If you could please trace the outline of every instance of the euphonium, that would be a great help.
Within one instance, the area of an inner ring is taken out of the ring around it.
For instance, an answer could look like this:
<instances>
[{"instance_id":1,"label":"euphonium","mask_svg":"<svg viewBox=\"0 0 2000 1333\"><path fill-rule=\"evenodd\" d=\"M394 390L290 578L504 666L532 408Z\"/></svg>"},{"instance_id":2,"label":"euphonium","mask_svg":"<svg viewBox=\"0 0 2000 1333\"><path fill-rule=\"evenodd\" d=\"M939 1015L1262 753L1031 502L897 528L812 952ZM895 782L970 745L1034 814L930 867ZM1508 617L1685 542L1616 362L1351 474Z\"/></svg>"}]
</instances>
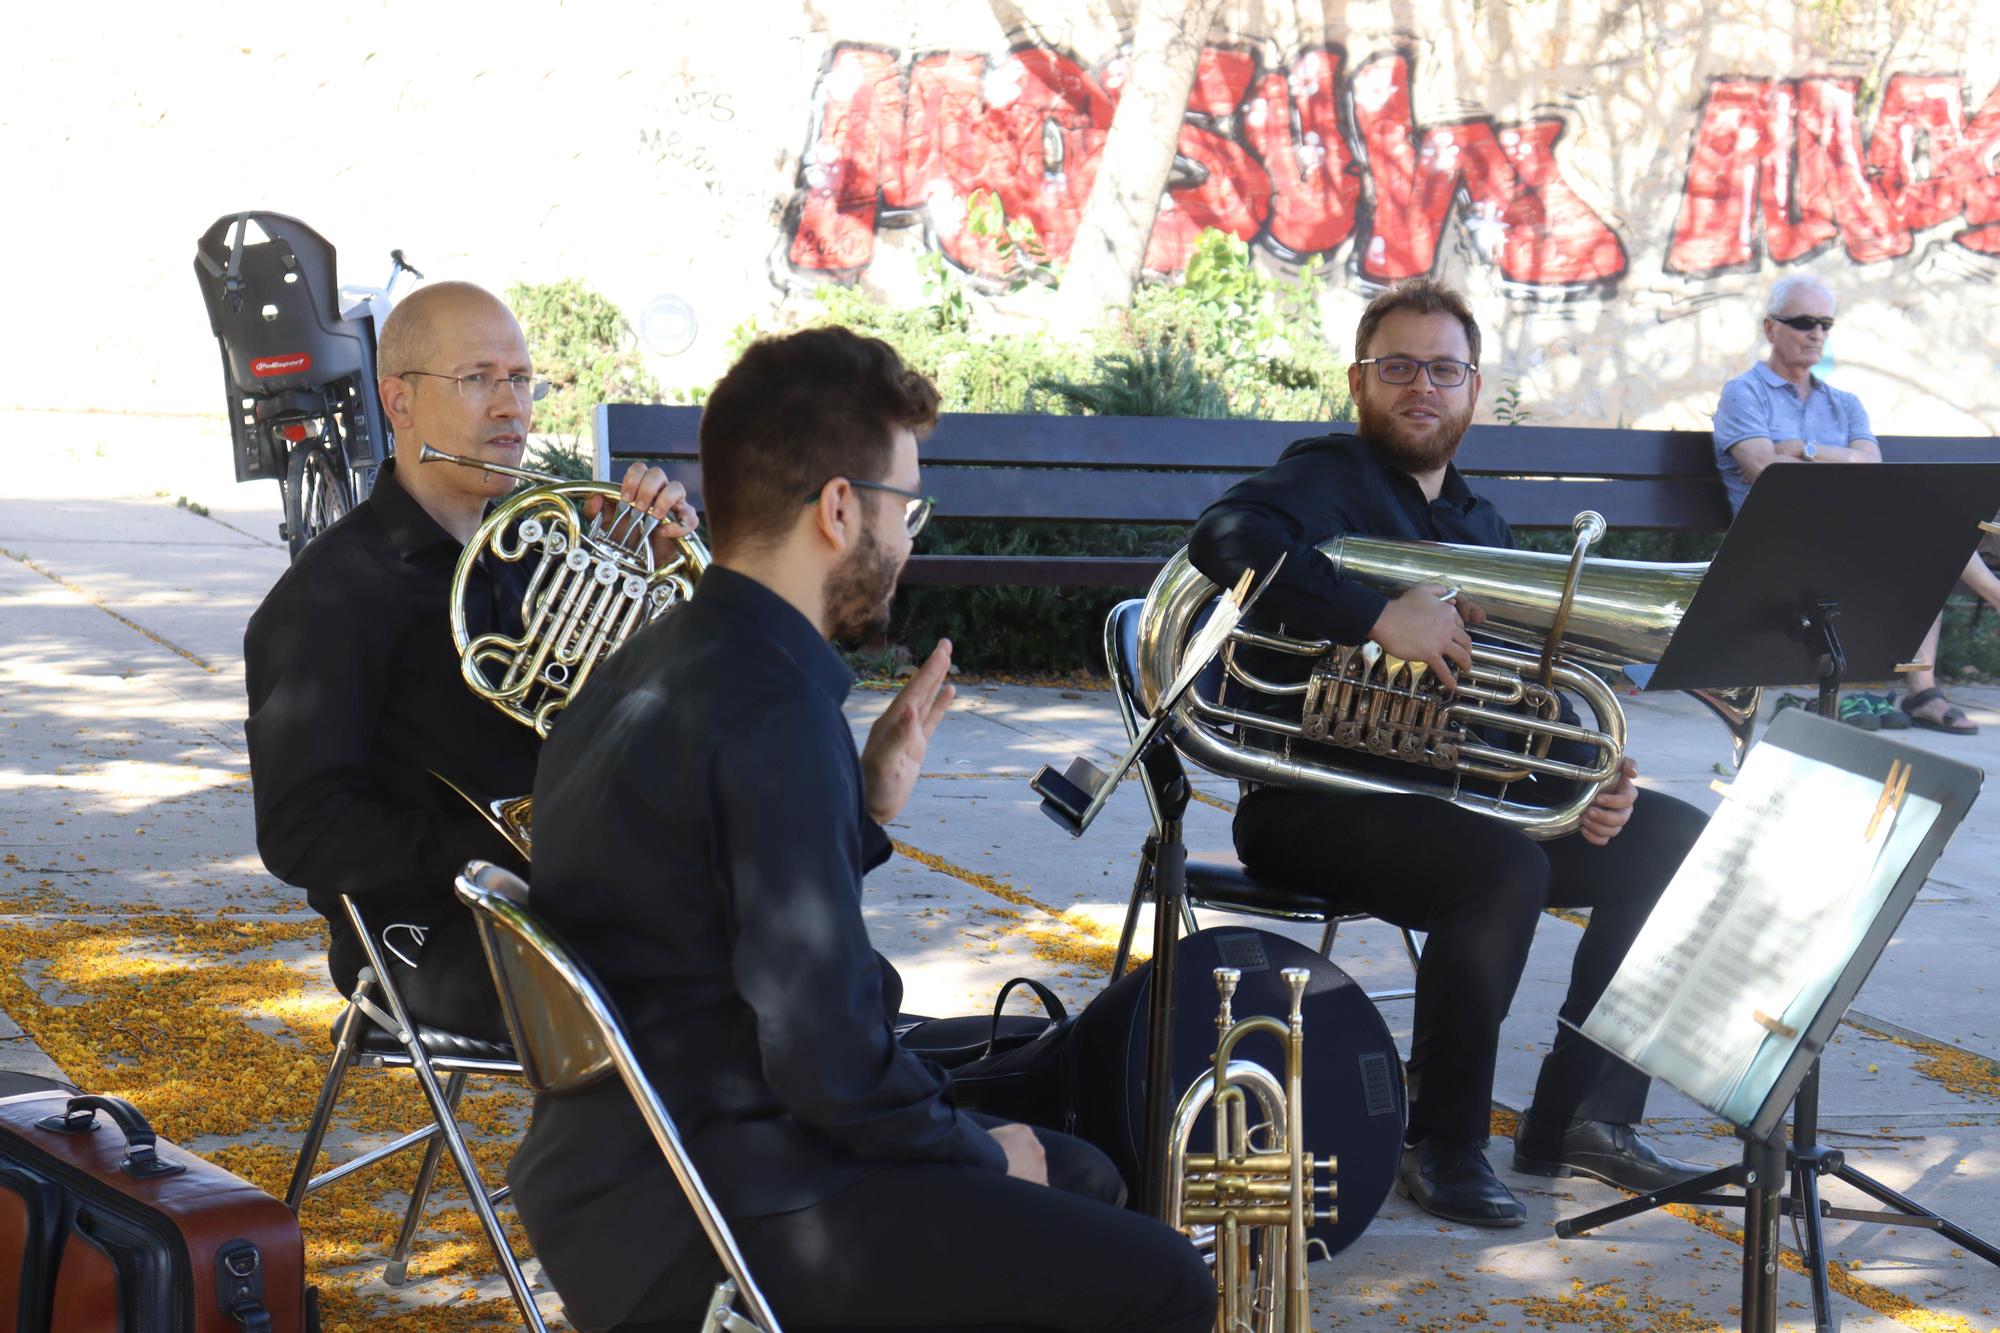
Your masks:
<instances>
[{"instance_id":1,"label":"euphonium","mask_svg":"<svg viewBox=\"0 0 2000 1333\"><path fill-rule=\"evenodd\" d=\"M607 482L571 479L441 451L425 443L420 462L447 462L535 483L500 501L486 517L458 559L450 593L450 623L463 677L474 692L542 736L596 666L639 628L687 599L710 561L706 547L691 533L678 538L669 560L656 562L650 539L661 521L622 502L619 487ZM476 562L486 555L503 562L535 561L520 609L522 632L518 638L497 632L471 636L465 609L467 585ZM526 795L484 804L445 780L493 822L525 858L529 852L530 803ZM591 495L602 499L597 516L586 520L584 506Z\"/></svg>"},{"instance_id":2,"label":"euphonium","mask_svg":"<svg viewBox=\"0 0 2000 1333\"><path fill-rule=\"evenodd\" d=\"M1300 967L1281 972L1290 993L1289 1022L1262 1015L1233 1021L1232 1002L1241 971L1224 967L1213 971L1220 996L1214 1064L1186 1091L1177 1109L1169 1142L1167 1221L1187 1231L1197 1244L1210 1243L1218 1294L1217 1333L1303 1333L1311 1327L1306 1275L1308 1230L1314 1222L1333 1218L1334 1207L1316 1208L1314 1199L1338 1197L1334 1183L1318 1183L1318 1173L1336 1173L1336 1158L1314 1159L1302 1144L1303 1027L1302 1004L1309 973ZM1286 1056L1283 1084L1260 1063L1231 1058L1240 1040L1263 1031L1283 1042ZM1189 1153L1189 1139L1204 1109L1213 1115L1214 1147L1210 1153ZM1251 1121L1251 1097L1262 1120ZM1261 1129L1266 1137L1260 1145L1251 1138Z\"/></svg>"},{"instance_id":3,"label":"euphonium","mask_svg":"<svg viewBox=\"0 0 2000 1333\"><path fill-rule=\"evenodd\" d=\"M1480 605L1487 617L1476 633L1515 647L1474 646L1472 670L1458 672L1457 691L1446 690L1425 665L1393 658L1374 644L1346 645L1236 628L1220 657L1229 681L1260 694L1298 700L1297 721L1230 706L1196 686L1179 703L1175 744L1196 763L1228 777L1331 793L1420 793L1438 796L1510 823L1538 840L1572 833L1601 789L1616 781L1624 751L1626 720L1614 692L1589 669L1657 663L1708 566L1586 558L1606 526L1601 515L1578 515L1571 555L1340 535L1318 546L1341 578L1355 578L1393 598L1422 583L1442 584ZM1147 595L1138 631L1140 702L1150 708L1179 668L1181 652L1217 588L1192 567L1183 548L1163 569ZM1739 761L1751 738L1761 690L1690 690L1729 726ZM1236 661L1236 647L1243 644L1313 660L1306 680L1288 685L1260 678ZM1363 772L1292 754L1294 739L1402 760L1411 774ZM1551 808L1507 798L1507 785L1532 776L1575 780L1572 799ZM1557 691L1573 692L1591 709L1594 727L1562 722ZM1556 740L1582 742L1589 756L1575 763L1549 757ZM1244 742L1246 728L1268 734L1271 748ZM1518 750L1490 742L1495 731L1518 737ZM1466 777L1498 784L1491 790L1465 791Z\"/></svg>"}]
</instances>

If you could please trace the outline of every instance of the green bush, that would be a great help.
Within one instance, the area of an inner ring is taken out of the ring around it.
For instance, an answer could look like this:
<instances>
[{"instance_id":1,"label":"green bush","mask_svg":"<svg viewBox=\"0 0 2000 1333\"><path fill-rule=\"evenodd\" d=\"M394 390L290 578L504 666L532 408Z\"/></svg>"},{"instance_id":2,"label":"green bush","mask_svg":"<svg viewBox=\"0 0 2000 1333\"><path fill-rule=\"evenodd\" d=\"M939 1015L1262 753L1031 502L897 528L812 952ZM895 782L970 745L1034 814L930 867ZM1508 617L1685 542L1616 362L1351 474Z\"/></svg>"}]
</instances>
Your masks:
<instances>
[{"instance_id":1,"label":"green bush","mask_svg":"<svg viewBox=\"0 0 2000 1333\"><path fill-rule=\"evenodd\" d=\"M599 403L661 401L660 385L646 370L631 328L615 304L577 280L547 284L516 284L506 292L506 302L519 320L533 357L537 375L550 381L550 392L534 409L535 432L556 438L558 459L565 453L585 457L581 443Z\"/></svg>"},{"instance_id":2,"label":"green bush","mask_svg":"<svg viewBox=\"0 0 2000 1333\"><path fill-rule=\"evenodd\" d=\"M1061 378L1038 379L1030 389L1029 403L1041 411L1044 398L1058 411L1082 415L1159 416L1216 420L1233 415L1229 399L1221 384L1204 374L1187 348L1162 345L1098 357L1093 363L1096 379L1084 381Z\"/></svg>"},{"instance_id":3,"label":"green bush","mask_svg":"<svg viewBox=\"0 0 2000 1333\"><path fill-rule=\"evenodd\" d=\"M975 293L940 256L923 258L924 298L918 305L884 306L851 286L821 288L802 325L839 324L888 341L939 387L946 411L1336 420L1351 419L1344 365L1321 335L1314 270L1284 281L1253 266L1248 247L1223 232L1202 236L1181 282L1146 285L1121 323L1069 344L1038 334L991 334L977 327ZM939 636L954 639L956 661L971 671L1100 671L1103 614L1133 589L919 588L900 594L890 634L920 654ZM1138 555L1166 558L1186 540L1179 525L1129 526L1068 523L1008 524L938 520L922 535L918 550L937 554ZM1044 280L1032 234L1011 237L1023 257L1023 280ZM765 332L752 321L735 330L733 351ZM689 387L678 398L699 403L706 390Z\"/></svg>"}]
</instances>

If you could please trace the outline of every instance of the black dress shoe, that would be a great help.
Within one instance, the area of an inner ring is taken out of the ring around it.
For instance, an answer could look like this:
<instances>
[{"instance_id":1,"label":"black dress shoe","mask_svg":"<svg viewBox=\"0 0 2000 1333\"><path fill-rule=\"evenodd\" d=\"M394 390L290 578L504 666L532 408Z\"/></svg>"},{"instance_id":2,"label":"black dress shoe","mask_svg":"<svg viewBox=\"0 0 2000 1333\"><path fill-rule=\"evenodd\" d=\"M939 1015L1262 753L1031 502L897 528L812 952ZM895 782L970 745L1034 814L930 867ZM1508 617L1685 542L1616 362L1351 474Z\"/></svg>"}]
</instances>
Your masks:
<instances>
[{"instance_id":1,"label":"black dress shoe","mask_svg":"<svg viewBox=\"0 0 2000 1333\"><path fill-rule=\"evenodd\" d=\"M1526 1221L1526 1209L1497 1178L1479 1145L1433 1136L1404 1149L1397 1182L1397 1191L1426 1211L1447 1220L1485 1227L1513 1227Z\"/></svg>"},{"instance_id":2,"label":"black dress shoe","mask_svg":"<svg viewBox=\"0 0 2000 1333\"><path fill-rule=\"evenodd\" d=\"M1546 1118L1531 1110L1523 1116L1515 1136L1514 1169L1520 1173L1563 1178L1577 1173L1635 1193L1646 1194L1667 1188L1717 1169L1663 1156L1637 1134L1632 1125L1589 1120Z\"/></svg>"}]
</instances>

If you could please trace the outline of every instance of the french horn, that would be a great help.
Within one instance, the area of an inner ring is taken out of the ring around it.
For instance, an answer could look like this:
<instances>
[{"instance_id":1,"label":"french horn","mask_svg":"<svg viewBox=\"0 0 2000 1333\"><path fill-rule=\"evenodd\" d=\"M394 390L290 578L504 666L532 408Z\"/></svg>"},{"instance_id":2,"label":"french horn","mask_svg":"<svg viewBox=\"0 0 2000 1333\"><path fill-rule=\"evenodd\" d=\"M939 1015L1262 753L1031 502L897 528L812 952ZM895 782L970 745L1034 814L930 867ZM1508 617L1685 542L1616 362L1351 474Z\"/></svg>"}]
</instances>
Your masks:
<instances>
[{"instance_id":1,"label":"french horn","mask_svg":"<svg viewBox=\"0 0 2000 1333\"><path fill-rule=\"evenodd\" d=\"M419 455L422 463L445 462L533 483L497 502L461 553L454 572L449 607L452 638L467 686L502 712L543 737L595 668L639 629L688 599L711 561L705 546L692 532L675 539L667 559L657 562L650 539L662 520L623 503L618 485L602 481L569 479L524 468L448 453L425 443ZM521 634L471 633L466 612L468 583L482 557L508 563L533 562L520 608ZM483 814L525 859L529 857L532 806L526 794L484 803L437 775ZM601 500L595 517L586 517L586 504L593 495Z\"/></svg>"},{"instance_id":2,"label":"french horn","mask_svg":"<svg viewBox=\"0 0 2000 1333\"><path fill-rule=\"evenodd\" d=\"M1658 662L1708 568L1704 563L1665 564L1588 557L1606 527L1602 516L1586 511L1574 520L1572 551L1561 554L1342 535L1317 546L1341 578L1353 578L1393 598L1421 584L1438 584L1477 603L1487 616L1476 632L1502 646L1474 643L1471 671L1459 671L1457 690L1447 689L1425 665L1396 659L1372 643L1350 645L1236 627L1219 653L1225 679L1263 696L1297 700L1280 718L1231 705L1198 684L1175 705L1175 744L1192 761L1224 776L1334 794L1430 794L1509 823L1537 840L1573 833L1599 793L1619 778L1627 724L1616 694L1596 672ZM1181 657L1217 587L1192 566L1185 547L1166 564L1147 594L1138 629L1139 701L1150 710L1181 667ZM1752 737L1761 689L1689 690L1729 727L1739 763ZM1260 678L1236 659L1241 644L1310 660L1306 680L1286 684ZM1551 807L1508 797L1511 785L1533 777L1572 780L1576 787L1568 800ZM1292 751L1323 752L1328 747L1400 760L1407 771L1364 771ZM1562 721L1559 690L1576 695L1594 717L1590 727ZM1587 758L1564 760L1550 755L1554 741L1578 742ZM1245 731L1263 732L1260 745L1246 742Z\"/></svg>"}]
</instances>

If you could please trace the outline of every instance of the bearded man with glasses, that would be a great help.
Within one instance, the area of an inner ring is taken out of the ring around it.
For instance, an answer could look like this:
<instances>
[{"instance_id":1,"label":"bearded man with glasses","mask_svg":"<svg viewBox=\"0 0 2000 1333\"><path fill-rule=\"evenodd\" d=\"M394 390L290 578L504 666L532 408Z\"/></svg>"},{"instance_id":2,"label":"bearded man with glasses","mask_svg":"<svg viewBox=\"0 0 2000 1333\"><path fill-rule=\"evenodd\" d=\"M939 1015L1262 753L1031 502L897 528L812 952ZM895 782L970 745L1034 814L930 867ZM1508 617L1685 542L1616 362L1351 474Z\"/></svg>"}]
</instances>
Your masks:
<instances>
[{"instance_id":1,"label":"bearded man with glasses","mask_svg":"<svg viewBox=\"0 0 2000 1333\"><path fill-rule=\"evenodd\" d=\"M1011 1329L1193 1333L1213 1328L1216 1289L1195 1249L1165 1224L1119 1207L1124 1188L1109 1158L1077 1138L958 1110L944 1075L895 1039L903 982L867 938L862 878L891 858L890 825L913 793L930 739L951 703L949 642L941 642L856 747L843 705L854 680L829 641L867 641L884 627L899 573L930 504L921 492L918 442L937 416L937 390L884 342L832 326L754 342L706 399L699 431L705 509L713 523L715 560L691 602L639 632L595 674L550 740L537 783L534 909L600 980L778 1319L788 1328ZM576 1094L542 1095L508 1176L526 1229L575 1326L652 1333L695 1328L722 1269L631 1099L613 1079Z\"/></svg>"},{"instance_id":2,"label":"bearded man with glasses","mask_svg":"<svg viewBox=\"0 0 2000 1333\"><path fill-rule=\"evenodd\" d=\"M1330 911L1363 913L1428 933L1419 966L1409 1067L1410 1123L1397 1188L1427 1211L1457 1223L1518 1226L1527 1214L1485 1159L1499 1036L1545 907L1590 907L1560 1018L1579 1025L1590 1011L1706 820L1695 807L1635 785L1637 765L1628 757L1621 777L1587 810L1579 832L1540 843L1499 820L1424 794L1325 795L1287 787L1247 784L1233 821L1236 850L1248 869L1293 886L1320 883ZM1474 494L1452 462L1478 401L1480 329L1462 295L1422 278L1378 295L1360 318L1349 379L1359 430L1294 442L1273 466L1235 486L1204 513L1190 540L1192 562L1217 585L1234 586L1243 571L1282 568L1243 623L1249 628L1355 646L1371 640L1391 655L1428 664L1448 686L1468 666L1479 608L1438 585L1420 585L1396 599L1338 575L1315 546L1339 534L1512 547L1511 530L1492 504ZM1514 1170L1540 1176L1582 1174L1645 1193L1710 1169L1662 1157L1636 1133L1648 1090L1646 1078L1563 1026L1558 1028L1515 1139ZM1238 655L1248 674L1285 684L1303 682L1310 658L1246 648ZM1293 758L1409 775L1392 761L1294 739ZM1230 697L1235 706L1297 721L1298 699L1245 692ZM1568 799L1561 783L1541 782L1547 805Z\"/></svg>"},{"instance_id":3,"label":"bearded man with glasses","mask_svg":"<svg viewBox=\"0 0 2000 1333\"><path fill-rule=\"evenodd\" d=\"M1812 372L1824 357L1825 342L1835 322L1835 299L1819 278L1800 273L1780 279L1771 287L1762 324L1770 355L1725 384L1714 418L1715 457L1733 513L1739 510L1756 478L1769 466L1803 464L1819 466L1880 463L1881 454L1866 411L1857 396L1827 384ZM1883 697L1850 691L1841 701L1841 720L1868 730L1917 727L1967 736L1980 729L1939 688L1934 672L1942 618L1934 621L1913 660L1923 666L1904 674L1907 691L1899 710ZM2000 609L2000 580L1975 553L1961 576L1965 584L1990 606Z\"/></svg>"},{"instance_id":4,"label":"bearded man with glasses","mask_svg":"<svg viewBox=\"0 0 2000 1333\"><path fill-rule=\"evenodd\" d=\"M516 486L510 478L470 468L419 464L421 447L518 466L545 383L536 379L521 327L500 300L471 283L441 282L418 289L398 304L381 331L379 392L397 445L366 500L306 546L252 616L244 640L249 715L247 725L258 848L271 874L306 891L307 899L329 922L329 970L342 993L351 993L365 957L339 901L354 897L396 975L392 979L417 1018L448 1031L497 1040L508 1036L470 916L454 897L453 878L468 859L483 858L526 872L511 846L467 803L438 783L432 772L483 798L515 795L533 787L539 739L476 695L463 681L450 629L450 590L459 556L492 502ZM530 564L479 563L469 579L470 632L521 634L520 609ZM683 488L659 470L634 463L622 481L622 499L666 519L652 536L658 555L694 525Z\"/></svg>"}]
</instances>

